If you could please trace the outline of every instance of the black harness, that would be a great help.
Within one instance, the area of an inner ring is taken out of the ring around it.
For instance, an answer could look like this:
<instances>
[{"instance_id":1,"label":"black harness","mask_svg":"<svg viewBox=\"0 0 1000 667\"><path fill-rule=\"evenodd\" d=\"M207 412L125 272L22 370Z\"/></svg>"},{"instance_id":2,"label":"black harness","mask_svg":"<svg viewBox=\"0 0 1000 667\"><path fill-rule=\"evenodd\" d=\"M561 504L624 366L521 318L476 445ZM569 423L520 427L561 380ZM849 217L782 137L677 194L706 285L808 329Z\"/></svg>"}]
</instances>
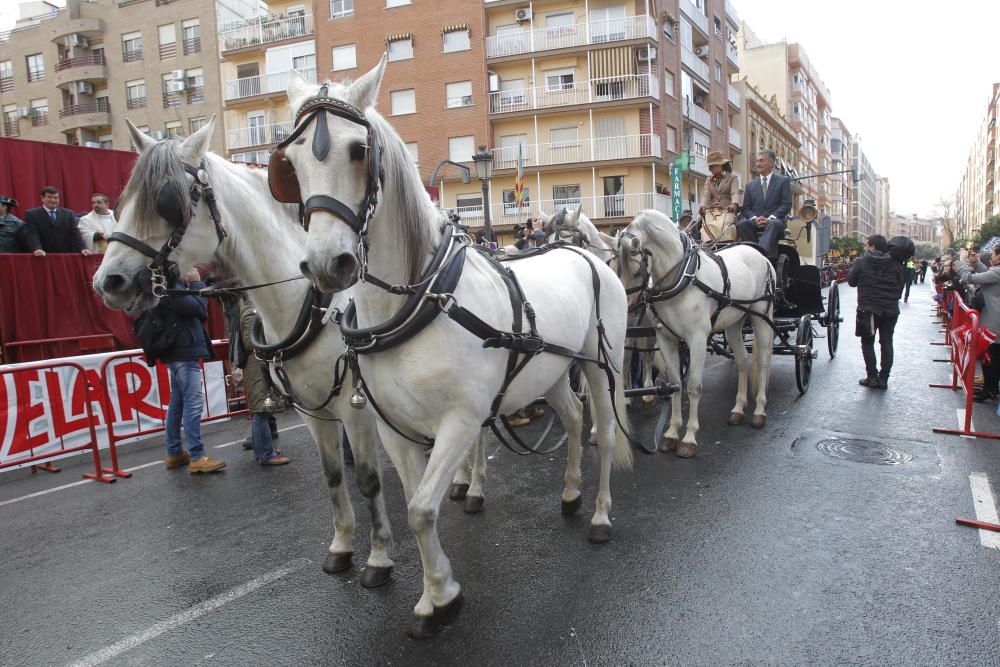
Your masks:
<instances>
[{"instance_id":1,"label":"black harness","mask_svg":"<svg viewBox=\"0 0 1000 667\"><path fill-rule=\"evenodd\" d=\"M220 216L214 192L209 182L204 160L196 167L183 163L184 170L195 178L189 189L190 209L186 215L182 206L176 183L169 182L162 185L157 193L154 210L172 227L171 235L158 251L138 239L121 232L113 232L107 241L123 243L153 260L147 266L151 290L154 296L161 297L167 295L167 289L173 286L180 278L180 271L178 265L168 257L179 245L191 221L194 217L200 200L204 197L214 224L219 246L223 243L227 235Z\"/></svg>"}]
</instances>

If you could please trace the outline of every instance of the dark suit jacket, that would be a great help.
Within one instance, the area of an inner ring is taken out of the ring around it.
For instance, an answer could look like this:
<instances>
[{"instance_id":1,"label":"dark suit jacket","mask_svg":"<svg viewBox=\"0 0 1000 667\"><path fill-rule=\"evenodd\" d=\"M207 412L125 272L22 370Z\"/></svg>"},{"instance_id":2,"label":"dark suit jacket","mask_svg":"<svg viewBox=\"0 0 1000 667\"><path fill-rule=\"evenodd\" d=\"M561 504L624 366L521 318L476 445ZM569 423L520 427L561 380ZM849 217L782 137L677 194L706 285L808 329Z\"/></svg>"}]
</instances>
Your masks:
<instances>
[{"instance_id":1,"label":"dark suit jacket","mask_svg":"<svg viewBox=\"0 0 1000 667\"><path fill-rule=\"evenodd\" d=\"M744 219L760 216L767 217L773 216L783 221L792 209L791 178L772 171L768 188L767 196L765 198L759 176L749 180L745 188L742 215Z\"/></svg>"},{"instance_id":2,"label":"dark suit jacket","mask_svg":"<svg viewBox=\"0 0 1000 667\"><path fill-rule=\"evenodd\" d=\"M27 210L24 215L25 227L25 244L29 252L40 249L48 253L70 253L82 251L85 247L83 239L78 228L78 223L72 211L62 208L57 209L57 219L54 225L44 206Z\"/></svg>"}]
</instances>

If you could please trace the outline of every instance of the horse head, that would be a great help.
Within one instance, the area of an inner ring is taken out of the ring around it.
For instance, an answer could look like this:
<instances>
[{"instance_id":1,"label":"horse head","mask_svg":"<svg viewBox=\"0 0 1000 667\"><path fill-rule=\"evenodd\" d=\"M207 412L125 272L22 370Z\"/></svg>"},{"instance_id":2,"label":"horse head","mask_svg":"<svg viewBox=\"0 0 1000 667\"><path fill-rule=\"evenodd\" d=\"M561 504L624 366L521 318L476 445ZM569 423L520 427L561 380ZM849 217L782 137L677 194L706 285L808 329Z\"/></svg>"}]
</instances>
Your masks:
<instances>
[{"instance_id":1,"label":"horse head","mask_svg":"<svg viewBox=\"0 0 1000 667\"><path fill-rule=\"evenodd\" d=\"M667 216L655 210L649 209L640 212L634 220L613 239L609 238L615 242L617 260L615 269L627 290L643 285L649 280L653 265L664 259L669 262L683 254L683 244L679 227Z\"/></svg>"},{"instance_id":2,"label":"horse head","mask_svg":"<svg viewBox=\"0 0 1000 667\"><path fill-rule=\"evenodd\" d=\"M101 264L93 278L93 287L110 309L137 312L154 306L158 298L153 289L162 277L168 282L178 279L183 270L210 260L223 237L214 224L206 197L200 196L208 177L202 167L215 125L215 115L208 123L186 139L172 138L156 141L126 120L131 138L140 154L119 201L116 227ZM200 200L193 206L192 194Z\"/></svg>"}]
</instances>

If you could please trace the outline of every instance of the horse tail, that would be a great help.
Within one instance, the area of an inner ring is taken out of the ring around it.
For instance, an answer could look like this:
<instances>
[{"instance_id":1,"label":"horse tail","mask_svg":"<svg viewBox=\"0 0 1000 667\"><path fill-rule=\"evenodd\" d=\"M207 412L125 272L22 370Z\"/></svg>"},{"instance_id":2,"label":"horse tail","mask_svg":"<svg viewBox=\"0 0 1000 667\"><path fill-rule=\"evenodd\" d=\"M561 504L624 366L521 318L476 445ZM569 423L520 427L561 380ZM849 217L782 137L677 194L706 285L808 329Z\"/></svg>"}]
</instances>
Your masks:
<instances>
[{"instance_id":1,"label":"horse tail","mask_svg":"<svg viewBox=\"0 0 1000 667\"><path fill-rule=\"evenodd\" d=\"M613 407L616 414L615 433L615 445L613 463L613 468L620 470L632 470L634 459L628 434L631 430L630 422L625 403L624 384L622 372L614 373L615 391Z\"/></svg>"}]
</instances>

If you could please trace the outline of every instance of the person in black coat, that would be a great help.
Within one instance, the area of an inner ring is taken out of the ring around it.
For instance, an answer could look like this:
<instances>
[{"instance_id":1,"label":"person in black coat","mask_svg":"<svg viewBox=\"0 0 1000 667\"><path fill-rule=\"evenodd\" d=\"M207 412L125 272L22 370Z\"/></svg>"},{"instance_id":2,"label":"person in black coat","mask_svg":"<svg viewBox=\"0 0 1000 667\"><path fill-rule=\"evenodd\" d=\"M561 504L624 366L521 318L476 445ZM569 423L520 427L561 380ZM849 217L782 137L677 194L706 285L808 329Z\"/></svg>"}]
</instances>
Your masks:
<instances>
[{"instance_id":1,"label":"person in black coat","mask_svg":"<svg viewBox=\"0 0 1000 667\"><path fill-rule=\"evenodd\" d=\"M849 285L858 289L858 303L856 325L856 335L861 338L862 351L866 366L867 376L858 382L865 387L886 389L893 361L893 333L899 314L899 303L904 283L902 264L888 254L888 243L882 235L872 235L867 239L867 253L856 260L852 266L847 279ZM879 370L874 350L874 343L877 331L881 350L881 370Z\"/></svg>"},{"instance_id":2,"label":"person in black coat","mask_svg":"<svg viewBox=\"0 0 1000 667\"><path fill-rule=\"evenodd\" d=\"M24 215L25 228L24 239L27 250L38 256L43 256L48 253L79 253L89 255L79 231L77 218L70 210L59 207L60 199L59 189L46 185L40 192L42 206L27 210Z\"/></svg>"}]
</instances>

